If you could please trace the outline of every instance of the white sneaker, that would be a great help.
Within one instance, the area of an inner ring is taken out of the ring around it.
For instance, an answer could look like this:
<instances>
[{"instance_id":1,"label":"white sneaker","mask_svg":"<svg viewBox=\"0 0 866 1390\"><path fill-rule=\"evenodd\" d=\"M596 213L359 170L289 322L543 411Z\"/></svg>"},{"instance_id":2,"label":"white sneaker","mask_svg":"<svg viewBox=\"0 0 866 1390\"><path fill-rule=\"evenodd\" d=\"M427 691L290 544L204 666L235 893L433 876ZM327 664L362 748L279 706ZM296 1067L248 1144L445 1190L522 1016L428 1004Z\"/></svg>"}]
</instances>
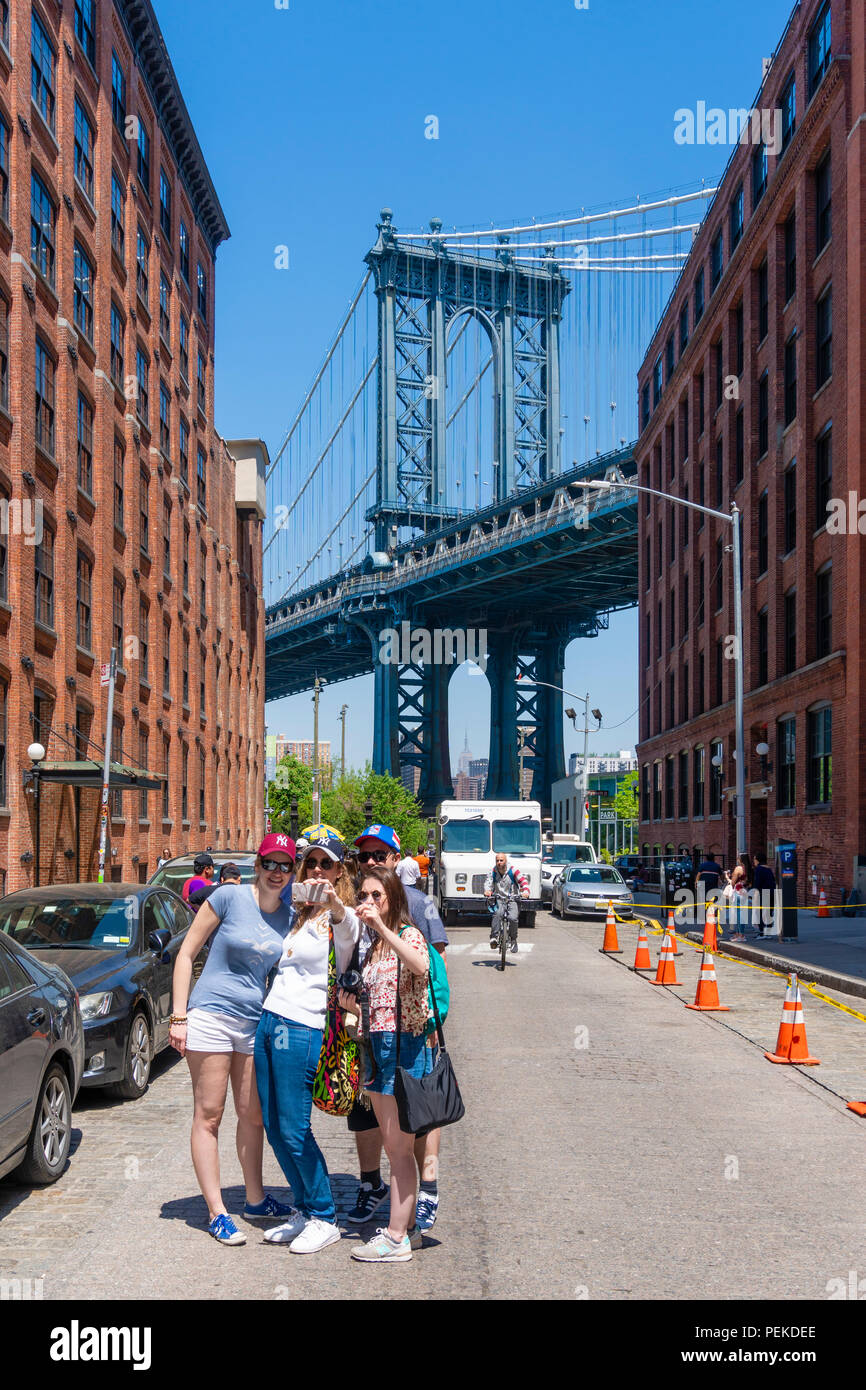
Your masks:
<instances>
[{"instance_id":1,"label":"white sneaker","mask_svg":"<svg viewBox=\"0 0 866 1390\"><path fill-rule=\"evenodd\" d=\"M341 1239L341 1233L337 1225L313 1218L308 1221L302 1230L290 1244L290 1252L300 1254L313 1253Z\"/></svg>"},{"instance_id":2,"label":"white sneaker","mask_svg":"<svg viewBox=\"0 0 866 1390\"><path fill-rule=\"evenodd\" d=\"M307 1218L295 1209L293 1216L287 1221L264 1232L264 1240L270 1243L288 1243L294 1240L305 1228L307 1224Z\"/></svg>"}]
</instances>

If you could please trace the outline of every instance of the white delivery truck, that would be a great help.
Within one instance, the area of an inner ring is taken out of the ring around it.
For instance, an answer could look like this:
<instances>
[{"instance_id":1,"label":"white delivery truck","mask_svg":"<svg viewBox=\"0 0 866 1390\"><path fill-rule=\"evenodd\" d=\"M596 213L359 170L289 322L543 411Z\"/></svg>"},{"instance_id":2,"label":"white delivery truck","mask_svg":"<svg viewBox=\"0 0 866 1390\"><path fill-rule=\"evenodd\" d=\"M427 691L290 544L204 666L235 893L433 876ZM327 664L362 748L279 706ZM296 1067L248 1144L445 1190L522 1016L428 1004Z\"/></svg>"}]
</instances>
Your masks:
<instances>
[{"instance_id":1,"label":"white delivery truck","mask_svg":"<svg viewBox=\"0 0 866 1390\"><path fill-rule=\"evenodd\" d=\"M436 839L437 900L444 923L453 925L460 914L483 914L488 910L483 888L486 877L494 868L496 853L505 853L509 866L521 870L529 882L529 898L520 902L519 927L534 927L536 910L541 907L542 836L540 803L531 801L468 801L446 800L437 810Z\"/></svg>"},{"instance_id":2,"label":"white delivery truck","mask_svg":"<svg viewBox=\"0 0 866 1390\"><path fill-rule=\"evenodd\" d=\"M542 857L541 895L544 904L551 904L554 881L566 868L576 863L585 863L592 864L598 862L594 847L587 841L582 841L578 835L548 833L543 840Z\"/></svg>"}]
</instances>

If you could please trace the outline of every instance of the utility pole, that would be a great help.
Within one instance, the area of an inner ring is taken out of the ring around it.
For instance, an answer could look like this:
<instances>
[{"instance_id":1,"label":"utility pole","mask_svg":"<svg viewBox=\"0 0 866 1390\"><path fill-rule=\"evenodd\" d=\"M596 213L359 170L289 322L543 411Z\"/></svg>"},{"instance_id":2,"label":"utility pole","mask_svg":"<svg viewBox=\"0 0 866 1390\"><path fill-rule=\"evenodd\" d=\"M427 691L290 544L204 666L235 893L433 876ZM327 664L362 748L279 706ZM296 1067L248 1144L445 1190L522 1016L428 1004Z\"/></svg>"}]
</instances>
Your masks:
<instances>
[{"instance_id":1,"label":"utility pole","mask_svg":"<svg viewBox=\"0 0 866 1390\"><path fill-rule=\"evenodd\" d=\"M313 698L314 708L313 770L312 817L313 823L317 824L321 818L321 788L319 760L319 699L321 688L328 682L316 675L314 682L314 694Z\"/></svg>"},{"instance_id":2,"label":"utility pole","mask_svg":"<svg viewBox=\"0 0 866 1390\"><path fill-rule=\"evenodd\" d=\"M104 763L99 846L98 873L97 880L100 884L104 883L104 873L106 853L109 807L109 790L111 749L113 733L113 717L116 675L116 663L117 649L112 646L108 674L108 699L104 753Z\"/></svg>"}]
</instances>

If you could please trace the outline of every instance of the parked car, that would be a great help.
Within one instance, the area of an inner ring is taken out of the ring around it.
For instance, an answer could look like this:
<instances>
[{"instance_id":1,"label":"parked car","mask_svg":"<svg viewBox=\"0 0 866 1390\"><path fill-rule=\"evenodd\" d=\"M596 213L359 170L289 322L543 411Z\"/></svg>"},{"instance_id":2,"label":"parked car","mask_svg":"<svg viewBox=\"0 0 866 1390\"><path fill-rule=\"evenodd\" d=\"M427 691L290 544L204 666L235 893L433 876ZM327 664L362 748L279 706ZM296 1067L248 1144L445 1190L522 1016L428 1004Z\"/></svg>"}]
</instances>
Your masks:
<instances>
[{"instance_id":1,"label":"parked car","mask_svg":"<svg viewBox=\"0 0 866 1390\"><path fill-rule=\"evenodd\" d=\"M156 870L149 880L149 884L162 887L168 887L179 895L184 882L194 876L193 862L200 851L196 852L173 858ZM233 862L238 866L242 883L252 883L254 876L255 854L248 851L233 853L227 850L208 851L214 860L216 880L221 863Z\"/></svg>"},{"instance_id":2,"label":"parked car","mask_svg":"<svg viewBox=\"0 0 866 1390\"><path fill-rule=\"evenodd\" d=\"M560 835L544 842L542 855L541 892L542 903L551 903L553 883L567 866L577 863L597 863L597 858L594 848L589 842L580 841L579 837Z\"/></svg>"},{"instance_id":3,"label":"parked car","mask_svg":"<svg viewBox=\"0 0 866 1390\"><path fill-rule=\"evenodd\" d=\"M566 917L570 915L605 915L610 901L617 907L631 908L633 901L632 894L618 870L605 864L578 864L564 870L553 883L552 911L555 916Z\"/></svg>"},{"instance_id":4,"label":"parked car","mask_svg":"<svg viewBox=\"0 0 866 1390\"><path fill-rule=\"evenodd\" d=\"M85 1065L81 1084L88 1086L111 1086L125 1099L138 1099L147 1088L153 1057L168 1044L173 963L195 913L178 895L165 888L129 883L79 883L21 890L0 899L0 932L35 955L40 965L61 967L78 991L84 1030Z\"/></svg>"},{"instance_id":5,"label":"parked car","mask_svg":"<svg viewBox=\"0 0 866 1390\"><path fill-rule=\"evenodd\" d=\"M42 1184L53 1183L65 1169L70 1149L72 1105L80 1085L84 1064L84 1035L77 991L63 971L46 961L36 959L12 939L0 935L0 1178L13 1171L24 1181Z\"/></svg>"}]
</instances>

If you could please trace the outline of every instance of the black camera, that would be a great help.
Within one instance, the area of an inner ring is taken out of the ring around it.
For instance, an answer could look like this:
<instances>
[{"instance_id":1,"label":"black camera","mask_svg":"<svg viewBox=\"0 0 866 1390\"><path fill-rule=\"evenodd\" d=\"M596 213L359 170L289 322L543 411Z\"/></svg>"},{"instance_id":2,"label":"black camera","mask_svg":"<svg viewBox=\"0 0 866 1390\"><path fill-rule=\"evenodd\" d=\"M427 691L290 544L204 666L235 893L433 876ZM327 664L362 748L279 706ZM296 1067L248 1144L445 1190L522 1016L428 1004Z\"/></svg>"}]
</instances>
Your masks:
<instances>
[{"instance_id":1,"label":"black camera","mask_svg":"<svg viewBox=\"0 0 866 1390\"><path fill-rule=\"evenodd\" d=\"M355 969L348 969L339 977L338 986L341 991L358 996L362 993L364 987L361 972Z\"/></svg>"}]
</instances>

